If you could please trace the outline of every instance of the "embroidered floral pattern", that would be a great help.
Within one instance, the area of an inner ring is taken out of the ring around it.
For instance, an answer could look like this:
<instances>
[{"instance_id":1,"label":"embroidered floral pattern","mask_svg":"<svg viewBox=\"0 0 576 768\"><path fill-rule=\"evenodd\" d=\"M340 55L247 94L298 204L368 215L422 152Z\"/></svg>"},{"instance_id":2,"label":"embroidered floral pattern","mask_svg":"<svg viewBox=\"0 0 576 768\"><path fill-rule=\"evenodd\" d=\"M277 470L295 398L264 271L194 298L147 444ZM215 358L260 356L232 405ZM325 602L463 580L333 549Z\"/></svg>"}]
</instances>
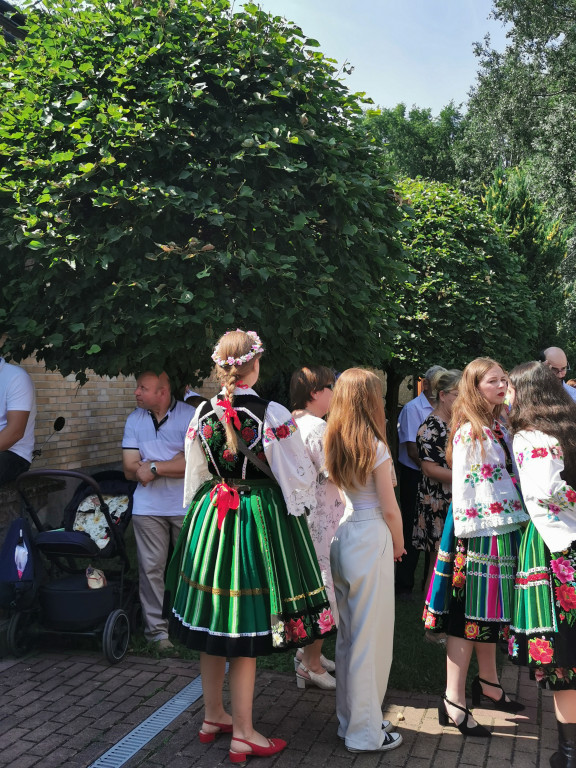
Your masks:
<instances>
[{"instance_id":1,"label":"embroidered floral pattern","mask_svg":"<svg viewBox=\"0 0 576 768\"><path fill-rule=\"evenodd\" d=\"M494 483L503 479L503 466L498 463L494 464L488 463L481 464L473 464L465 479L465 484L468 484L472 487L479 483L484 482Z\"/></svg>"},{"instance_id":2,"label":"embroidered floral pattern","mask_svg":"<svg viewBox=\"0 0 576 768\"><path fill-rule=\"evenodd\" d=\"M283 424L282 424L275 428L269 427L265 430L264 439L265 444L277 439L279 440L287 438L297 430L297 426L294 419L291 419Z\"/></svg>"},{"instance_id":3,"label":"embroidered floral pattern","mask_svg":"<svg viewBox=\"0 0 576 768\"><path fill-rule=\"evenodd\" d=\"M544 458L548 456L548 452L546 448L542 447L538 447L540 448L533 448L531 454L531 458Z\"/></svg>"},{"instance_id":4,"label":"embroidered floral pattern","mask_svg":"<svg viewBox=\"0 0 576 768\"><path fill-rule=\"evenodd\" d=\"M550 641L543 638L531 638L528 643L528 649L530 660L543 664L547 664L551 663L553 656L553 650Z\"/></svg>"},{"instance_id":5,"label":"embroidered floral pattern","mask_svg":"<svg viewBox=\"0 0 576 768\"><path fill-rule=\"evenodd\" d=\"M231 476L241 476L240 464L247 461L239 451L235 453L226 446L226 436L224 426L212 411L206 419L202 419L198 429L198 434L202 442L202 446L210 464L214 466L219 474ZM245 413L240 408L238 415L241 420L240 434L246 443L258 456L262 461L267 462L259 435L259 423L251 417L247 417Z\"/></svg>"},{"instance_id":6,"label":"embroidered floral pattern","mask_svg":"<svg viewBox=\"0 0 576 768\"><path fill-rule=\"evenodd\" d=\"M307 637L307 633L301 618L294 620L295 619L288 620L285 624L285 628L286 638L288 642L293 642L297 643L300 639L304 639Z\"/></svg>"},{"instance_id":7,"label":"embroidered floral pattern","mask_svg":"<svg viewBox=\"0 0 576 768\"><path fill-rule=\"evenodd\" d=\"M557 580L564 584L568 582L573 581L575 570L568 559L561 556L556 559L552 559L550 565L553 573Z\"/></svg>"},{"instance_id":8,"label":"embroidered floral pattern","mask_svg":"<svg viewBox=\"0 0 576 768\"><path fill-rule=\"evenodd\" d=\"M522 503L517 499L509 499L505 498L498 502L493 502L487 503L479 502L469 507L455 511L455 520L462 521L475 518L488 519L494 515L514 514L522 510Z\"/></svg>"},{"instance_id":9,"label":"embroidered floral pattern","mask_svg":"<svg viewBox=\"0 0 576 768\"><path fill-rule=\"evenodd\" d=\"M330 609L325 609L320 615L318 619L318 624L321 634L324 634L330 631L335 625L335 621L332 613Z\"/></svg>"}]
</instances>

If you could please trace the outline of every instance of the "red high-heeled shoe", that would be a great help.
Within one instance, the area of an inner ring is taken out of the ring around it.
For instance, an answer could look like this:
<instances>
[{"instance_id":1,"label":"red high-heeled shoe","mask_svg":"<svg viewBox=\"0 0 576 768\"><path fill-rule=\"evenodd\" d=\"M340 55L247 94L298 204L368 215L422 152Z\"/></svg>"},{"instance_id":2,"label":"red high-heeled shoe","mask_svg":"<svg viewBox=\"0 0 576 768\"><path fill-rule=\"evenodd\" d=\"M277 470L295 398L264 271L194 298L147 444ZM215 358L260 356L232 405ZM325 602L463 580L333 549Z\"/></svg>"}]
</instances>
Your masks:
<instances>
[{"instance_id":1,"label":"red high-heeled shoe","mask_svg":"<svg viewBox=\"0 0 576 768\"><path fill-rule=\"evenodd\" d=\"M217 736L223 733L231 733L233 729L232 724L219 723L207 721L203 721L203 727L205 724L211 726L218 727L219 731L210 732L206 732L201 729L198 735L200 742L204 744L211 743L214 741Z\"/></svg>"},{"instance_id":2,"label":"red high-heeled shoe","mask_svg":"<svg viewBox=\"0 0 576 768\"><path fill-rule=\"evenodd\" d=\"M247 745L252 750L249 752L236 752L230 749L229 754L230 761L233 763L244 763L249 756L266 757L271 756L281 751L287 746L287 742L281 739L276 738L272 739L268 739L269 746L263 747L245 740L234 737L233 741L239 742Z\"/></svg>"}]
</instances>

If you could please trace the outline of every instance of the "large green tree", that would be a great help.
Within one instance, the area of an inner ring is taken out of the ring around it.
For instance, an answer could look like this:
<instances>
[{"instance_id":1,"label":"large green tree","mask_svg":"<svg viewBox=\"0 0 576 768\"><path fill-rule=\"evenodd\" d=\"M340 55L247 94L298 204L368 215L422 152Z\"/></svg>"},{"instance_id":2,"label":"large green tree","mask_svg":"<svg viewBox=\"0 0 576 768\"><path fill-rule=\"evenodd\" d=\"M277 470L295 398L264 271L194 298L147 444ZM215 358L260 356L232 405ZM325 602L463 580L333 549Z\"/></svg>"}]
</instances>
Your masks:
<instances>
[{"instance_id":1,"label":"large green tree","mask_svg":"<svg viewBox=\"0 0 576 768\"><path fill-rule=\"evenodd\" d=\"M486 209L492 219L502 225L510 248L518 256L537 315L537 333L532 351L552 345L558 340L558 322L565 312L561 269L567 253L567 232L559 219L554 220L549 217L545 205L535 200L528 187L526 172L519 168L513 168L506 171L500 166L494 174L493 183L486 189L484 197Z\"/></svg>"},{"instance_id":2,"label":"large green tree","mask_svg":"<svg viewBox=\"0 0 576 768\"><path fill-rule=\"evenodd\" d=\"M363 130L360 100L340 83L332 63L299 28L250 4L235 13L226 0L89 0L80 4L65 0L47 0L47 12L28 9L26 44L10 45L0 40L0 253L0 330L7 334L4 351L18 360L32 353L64 374L92 369L101 374L131 373L146 367L165 368L179 378L207 374L211 344L223 330L238 326L258 329L268 351L268 369L289 369L305 360L344 366L368 360L379 366L388 355L393 318L382 298L394 283L400 255L396 234L400 216L382 151Z\"/></svg>"},{"instance_id":3,"label":"large green tree","mask_svg":"<svg viewBox=\"0 0 576 768\"><path fill-rule=\"evenodd\" d=\"M507 234L491 220L479 201L445 184L417 179L400 180L399 189L405 200L405 216L403 242L409 275L395 296L398 321L392 360L386 366L388 377L387 405L390 413L394 413L396 393L400 380L410 374L422 374L433 364L461 368L477 356L491 355L508 367L532 356L537 322L527 279L523 274L523 258L507 246Z\"/></svg>"},{"instance_id":4,"label":"large green tree","mask_svg":"<svg viewBox=\"0 0 576 768\"><path fill-rule=\"evenodd\" d=\"M384 145L394 167L399 174L413 178L420 176L442 182L454 183L456 179L456 170L453 152L454 145L459 135L462 115L457 107L452 102L443 108L438 116L433 116L431 109L414 107L409 110L402 103L393 108L366 111L366 125L379 142Z\"/></svg>"}]
</instances>

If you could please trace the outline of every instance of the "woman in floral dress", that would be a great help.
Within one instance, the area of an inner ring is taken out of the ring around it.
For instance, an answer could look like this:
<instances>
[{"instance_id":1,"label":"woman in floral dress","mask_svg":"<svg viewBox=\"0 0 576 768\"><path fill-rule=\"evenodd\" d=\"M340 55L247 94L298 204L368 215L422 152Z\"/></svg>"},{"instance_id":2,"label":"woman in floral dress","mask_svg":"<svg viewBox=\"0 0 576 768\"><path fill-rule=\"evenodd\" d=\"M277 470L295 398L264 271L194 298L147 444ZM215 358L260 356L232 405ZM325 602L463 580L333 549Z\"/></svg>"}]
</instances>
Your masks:
<instances>
[{"instance_id":1,"label":"woman in floral dress","mask_svg":"<svg viewBox=\"0 0 576 768\"><path fill-rule=\"evenodd\" d=\"M431 383L432 390L435 395L436 405L434 410L419 428L416 439L418 453L421 460L422 476L419 483L417 509L412 543L415 549L434 552L425 586L426 595L434 571L435 561L451 498L452 471L446 460L446 451L449 433L449 424L453 405L457 395L462 372L458 370L437 372Z\"/></svg>"},{"instance_id":2,"label":"woman in floral dress","mask_svg":"<svg viewBox=\"0 0 576 768\"><path fill-rule=\"evenodd\" d=\"M306 512L316 508L316 474L291 414L279 404L261 399L252 388L258 378L262 344L256 333L237 330L223 335L212 354L223 387L218 397L197 407L186 437L185 505L190 505L167 575L166 605L170 608L170 635L188 647L199 651L205 710L199 740L206 744L222 733L233 733L229 756L232 763L244 762L248 756L271 756L287 745L282 739L268 739L253 729L252 708L257 656L283 650L294 650L330 633L335 627L306 522ZM222 692L227 656L230 661L229 676L232 717L224 710Z\"/></svg>"},{"instance_id":3,"label":"woman in floral dress","mask_svg":"<svg viewBox=\"0 0 576 768\"><path fill-rule=\"evenodd\" d=\"M520 712L524 706L508 699L499 684L496 666L496 644L501 630L507 628L513 616L514 583L521 526L528 518L515 485L515 470L509 437L500 419L507 390L507 376L499 364L490 358L478 358L465 367L452 413L452 442L448 445L447 458L452 467L452 513L447 518L424 616L426 628L445 631L447 635L447 688L439 706L439 723L446 726L451 721L463 735L490 736L490 731L475 722L466 706L465 690L467 673L473 649L478 659L479 675L472 683L473 704L479 704L482 696L496 709L512 713Z\"/></svg>"},{"instance_id":4,"label":"woman in floral dress","mask_svg":"<svg viewBox=\"0 0 576 768\"><path fill-rule=\"evenodd\" d=\"M335 379L333 371L322 365L299 368L292 376L290 386L290 399L294 417L302 436L305 446L317 472L316 491L316 508L308 517L308 523L330 605L336 622L338 618L330 565L330 546L344 509L344 505L339 490L328 478L325 463L323 443L324 435L327 426L324 417L329 411ZM295 660L297 687L302 688L311 683L324 690L336 690L336 679L329 673L335 669L334 662L322 655L323 639L319 639L296 653Z\"/></svg>"},{"instance_id":5,"label":"woman in floral dress","mask_svg":"<svg viewBox=\"0 0 576 768\"><path fill-rule=\"evenodd\" d=\"M509 641L509 652L513 661L529 666L542 687L553 690L559 737L559 749L549 761L554 768L576 768L576 406L552 371L540 362L530 362L517 367L510 373L510 424L514 433L513 445L523 497L530 516L530 522L522 538L516 582L516 608Z\"/></svg>"}]
</instances>

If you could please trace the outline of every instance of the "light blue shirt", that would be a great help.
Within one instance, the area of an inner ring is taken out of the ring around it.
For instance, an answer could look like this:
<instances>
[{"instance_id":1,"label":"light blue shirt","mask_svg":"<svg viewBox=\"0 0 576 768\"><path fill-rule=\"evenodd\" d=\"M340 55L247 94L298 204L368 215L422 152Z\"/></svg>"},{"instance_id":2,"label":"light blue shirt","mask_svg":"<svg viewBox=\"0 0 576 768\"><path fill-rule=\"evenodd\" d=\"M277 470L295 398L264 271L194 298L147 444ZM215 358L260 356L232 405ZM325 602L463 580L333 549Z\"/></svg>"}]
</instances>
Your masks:
<instances>
[{"instance_id":1,"label":"light blue shirt","mask_svg":"<svg viewBox=\"0 0 576 768\"><path fill-rule=\"evenodd\" d=\"M563 381L563 384L564 388L572 398L572 399L576 401L576 388L573 387L568 385Z\"/></svg>"},{"instance_id":2,"label":"light blue shirt","mask_svg":"<svg viewBox=\"0 0 576 768\"><path fill-rule=\"evenodd\" d=\"M435 409L430 403L423 391L419 396L407 403L402 409L400 413L397 426L399 439L399 462L412 469L419 470L419 467L408 457L406 442L415 442L419 428L426 419L429 414Z\"/></svg>"}]
</instances>

